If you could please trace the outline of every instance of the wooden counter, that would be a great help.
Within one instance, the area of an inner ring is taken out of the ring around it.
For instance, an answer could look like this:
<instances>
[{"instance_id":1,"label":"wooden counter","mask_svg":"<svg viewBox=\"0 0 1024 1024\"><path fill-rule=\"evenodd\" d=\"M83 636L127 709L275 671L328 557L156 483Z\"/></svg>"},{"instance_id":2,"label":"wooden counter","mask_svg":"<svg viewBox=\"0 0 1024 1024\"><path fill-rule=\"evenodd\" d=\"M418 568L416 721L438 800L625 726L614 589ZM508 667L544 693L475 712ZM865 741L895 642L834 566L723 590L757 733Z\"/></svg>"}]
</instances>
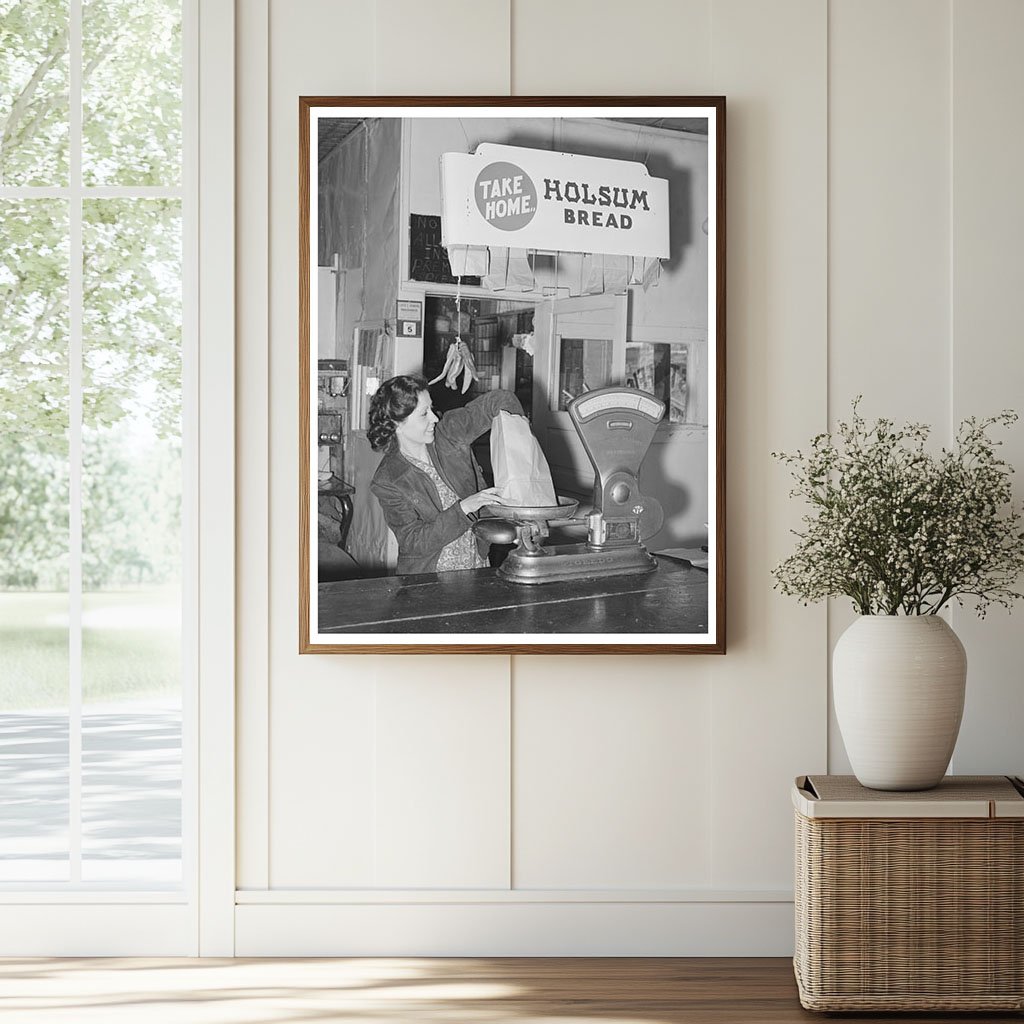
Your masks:
<instances>
[{"instance_id":1,"label":"wooden counter","mask_svg":"<svg viewBox=\"0 0 1024 1024\"><path fill-rule=\"evenodd\" d=\"M495 568L325 583L318 587L320 633L535 633L540 634L633 633L706 633L708 575L688 563L658 556L658 570L644 575L532 585L509 583L498 576Z\"/></svg>"}]
</instances>

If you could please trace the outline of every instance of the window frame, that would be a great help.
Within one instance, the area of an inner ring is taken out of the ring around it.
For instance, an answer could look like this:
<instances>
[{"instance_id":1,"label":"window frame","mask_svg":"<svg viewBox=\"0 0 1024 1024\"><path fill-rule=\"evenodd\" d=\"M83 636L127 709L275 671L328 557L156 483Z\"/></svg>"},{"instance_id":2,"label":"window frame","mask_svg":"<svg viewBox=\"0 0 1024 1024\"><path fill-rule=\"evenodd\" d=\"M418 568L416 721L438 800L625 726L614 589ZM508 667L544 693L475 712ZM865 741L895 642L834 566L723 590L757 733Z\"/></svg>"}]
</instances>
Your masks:
<instances>
[{"instance_id":1,"label":"window frame","mask_svg":"<svg viewBox=\"0 0 1024 1024\"><path fill-rule=\"evenodd\" d=\"M18 927L0 932L0 955L233 955L234 892L234 393L229 382L234 378L234 6L232 0L182 0L182 171L180 184L174 187L85 185L82 180L82 0L69 0L69 179L63 186L0 186L0 199L66 199L69 218L69 353L71 500L71 605L69 721L73 786L71 813L81 836L81 678L82 230L84 201L99 198L176 198L182 203L182 645L182 882L180 888L164 890L122 883L59 882L0 884L0 913L17 910Z\"/></svg>"}]
</instances>

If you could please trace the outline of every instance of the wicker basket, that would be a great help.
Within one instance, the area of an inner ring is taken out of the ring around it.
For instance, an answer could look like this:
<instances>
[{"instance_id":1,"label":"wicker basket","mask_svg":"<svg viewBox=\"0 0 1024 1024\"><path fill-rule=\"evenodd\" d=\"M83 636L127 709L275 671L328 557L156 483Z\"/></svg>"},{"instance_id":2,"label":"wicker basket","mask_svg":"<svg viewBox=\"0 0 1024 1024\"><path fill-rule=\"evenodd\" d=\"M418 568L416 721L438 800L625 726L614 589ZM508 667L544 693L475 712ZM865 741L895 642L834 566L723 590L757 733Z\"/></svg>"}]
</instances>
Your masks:
<instances>
[{"instance_id":1,"label":"wicker basket","mask_svg":"<svg viewBox=\"0 0 1024 1024\"><path fill-rule=\"evenodd\" d=\"M796 809L796 950L794 963L801 1004L807 1009L826 1011L973 1010L1024 1009L1024 786L1002 777L949 777L937 789L922 793L883 793L864 789L848 776L816 776L797 780L793 796Z\"/></svg>"}]
</instances>

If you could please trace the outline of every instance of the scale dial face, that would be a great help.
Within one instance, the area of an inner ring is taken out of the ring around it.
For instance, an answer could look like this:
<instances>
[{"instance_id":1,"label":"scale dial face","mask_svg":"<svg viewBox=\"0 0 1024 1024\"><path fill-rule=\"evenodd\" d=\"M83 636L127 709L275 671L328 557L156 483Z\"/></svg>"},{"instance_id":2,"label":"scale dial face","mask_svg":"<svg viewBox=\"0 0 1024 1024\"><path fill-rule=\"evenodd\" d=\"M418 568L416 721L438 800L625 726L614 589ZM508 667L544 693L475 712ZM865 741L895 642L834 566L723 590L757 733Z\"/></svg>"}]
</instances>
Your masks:
<instances>
[{"instance_id":1,"label":"scale dial face","mask_svg":"<svg viewBox=\"0 0 1024 1024\"><path fill-rule=\"evenodd\" d=\"M665 412L665 404L648 393L621 387L611 387L585 393L569 403L568 410L572 421L603 486L612 473L626 473L635 477Z\"/></svg>"},{"instance_id":2,"label":"scale dial face","mask_svg":"<svg viewBox=\"0 0 1024 1024\"><path fill-rule=\"evenodd\" d=\"M572 418L578 422L586 420L601 412L620 410L639 413L654 422L660 422L664 413L665 405L649 394L632 389L613 388L588 393L576 399L570 408Z\"/></svg>"}]
</instances>

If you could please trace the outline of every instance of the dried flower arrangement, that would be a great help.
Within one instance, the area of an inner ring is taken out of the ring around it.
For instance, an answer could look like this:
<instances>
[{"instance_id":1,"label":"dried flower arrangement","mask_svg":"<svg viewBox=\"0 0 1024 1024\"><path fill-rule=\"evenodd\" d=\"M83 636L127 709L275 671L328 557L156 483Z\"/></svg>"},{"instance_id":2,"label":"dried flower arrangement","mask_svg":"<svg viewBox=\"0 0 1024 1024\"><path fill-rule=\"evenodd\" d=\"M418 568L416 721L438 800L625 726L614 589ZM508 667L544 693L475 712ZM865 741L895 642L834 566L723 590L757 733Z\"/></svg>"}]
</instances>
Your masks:
<instances>
[{"instance_id":1,"label":"dried flower arrangement","mask_svg":"<svg viewBox=\"0 0 1024 1024\"><path fill-rule=\"evenodd\" d=\"M794 552L773 570L777 589L807 603L835 596L850 596L858 612L865 615L932 615L951 601L972 598L979 617L993 604L1008 608L1023 595L1015 589L1024 566L1024 517L1011 500L1011 467L994 452L1001 443L987 436L991 426L1008 427L1019 419L1012 410L982 419L968 418L960 424L953 447L934 456L925 449L930 427L914 423L898 428L888 419L880 419L871 427L858 413L859 398L854 401L851 422L839 424L837 432L816 435L808 452L771 453L789 467L796 484L791 495L803 497L811 506Z\"/></svg>"}]
</instances>

